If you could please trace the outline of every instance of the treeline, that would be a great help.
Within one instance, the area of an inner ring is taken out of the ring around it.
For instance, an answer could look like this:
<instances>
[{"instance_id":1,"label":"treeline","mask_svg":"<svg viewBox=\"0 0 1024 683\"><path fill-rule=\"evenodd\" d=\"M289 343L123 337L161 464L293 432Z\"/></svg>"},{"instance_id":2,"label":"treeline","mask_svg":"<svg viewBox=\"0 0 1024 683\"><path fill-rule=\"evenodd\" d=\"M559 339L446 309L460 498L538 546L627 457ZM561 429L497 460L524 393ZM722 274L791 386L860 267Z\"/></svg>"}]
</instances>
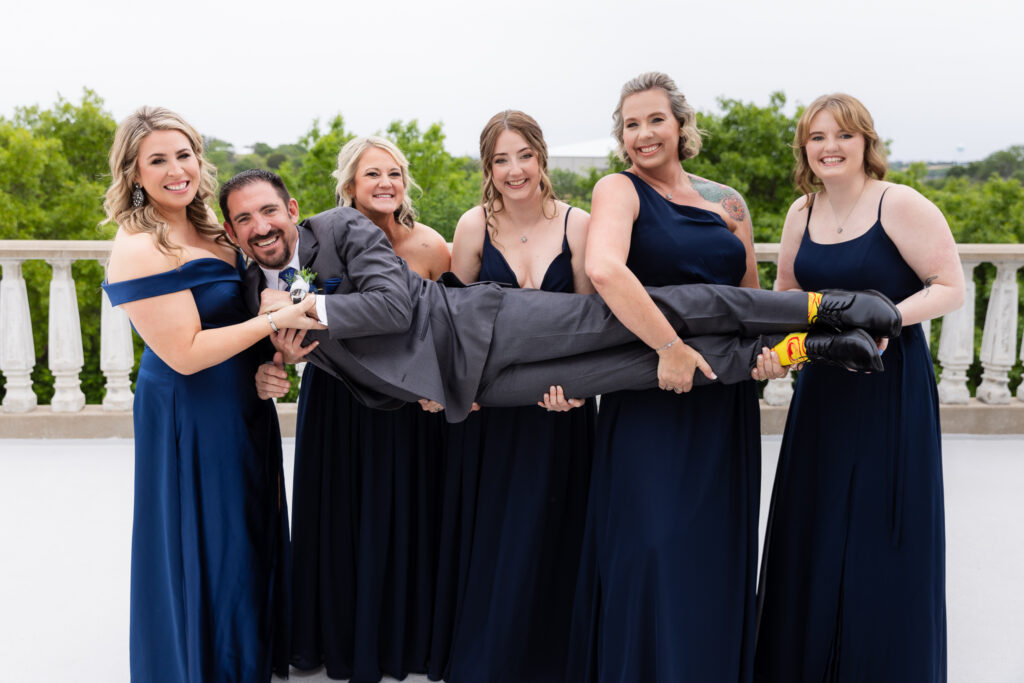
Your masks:
<instances>
[{"instance_id":1,"label":"treeline","mask_svg":"<svg viewBox=\"0 0 1024 683\"><path fill-rule=\"evenodd\" d=\"M117 123L96 93L86 89L77 103L61 98L47 110L35 105L18 108L10 118L0 117L0 239L110 239L117 227L103 224L102 199L108 180L107 155ZM755 241L777 242L788 206L797 196L791 180L793 134L800 111L785 114L786 97L777 91L765 106L721 97L716 111L698 112L698 124L707 134L701 155L685 164L688 171L731 186L744 195L753 218ZM891 174L890 180L911 185L933 200L945 214L958 242L1024 242L1024 146L1016 145L975 162L953 167L941 178L929 180L923 162ZM334 171L338 150L357 133L346 129L341 114L324 123L317 121L293 143L273 147L259 141L246 153L223 140L206 138L207 157L217 167L220 182L247 168L265 167L281 173L306 216L335 206ZM439 122L423 127L415 120L393 122L381 133L394 141L409 158L412 175L421 189L410 192L420 220L451 239L458 217L480 199L480 160L452 155L444 148L445 135ZM89 403L102 400L103 382L99 367L99 313L101 266L94 262L76 262L73 272L78 290L86 361L81 380ZM33 376L42 404L52 397L52 377L47 369L46 340L48 300L49 268L45 263L30 261L25 266L38 362ZM594 169L585 176L557 169L550 172L556 194L571 204L589 210L592 187L604 173L624 168L621 161L610 155L607 169ZM979 326L985 309L995 269L987 265L979 270ZM762 284L771 282L773 267L765 265ZM1020 376L1020 365L1014 371L1014 385ZM975 381L981 370L978 366L971 371Z\"/></svg>"}]
</instances>

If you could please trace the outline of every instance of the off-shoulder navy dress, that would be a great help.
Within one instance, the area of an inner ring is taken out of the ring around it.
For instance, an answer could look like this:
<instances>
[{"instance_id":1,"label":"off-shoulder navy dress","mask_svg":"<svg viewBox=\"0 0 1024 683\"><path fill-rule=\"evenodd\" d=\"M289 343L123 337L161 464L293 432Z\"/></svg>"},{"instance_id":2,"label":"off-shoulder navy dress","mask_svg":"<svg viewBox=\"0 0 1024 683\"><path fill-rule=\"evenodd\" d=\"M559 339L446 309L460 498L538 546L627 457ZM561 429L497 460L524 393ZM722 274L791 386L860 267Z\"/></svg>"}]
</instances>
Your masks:
<instances>
[{"instance_id":1,"label":"off-shoulder navy dress","mask_svg":"<svg viewBox=\"0 0 1024 683\"><path fill-rule=\"evenodd\" d=\"M400 679L410 672L426 672L433 615L445 423L443 415L427 413L416 403L391 411L372 409L361 404L341 382L308 362L299 394L293 496L293 616L292 665L305 671L324 665L329 678L364 683L381 680L384 674Z\"/></svg>"},{"instance_id":2,"label":"off-shoulder navy dress","mask_svg":"<svg viewBox=\"0 0 1024 683\"><path fill-rule=\"evenodd\" d=\"M908 325L883 353L884 372L867 375L810 365L800 373L788 415L773 492L762 563L755 680L776 683L871 681L875 683L938 683L946 680L946 658L943 489L938 399L931 356L921 324ZM825 288L876 289L898 302L921 290L922 284L887 235L881 221L881 200L878 219L866 233L836 245L815 243L806 227L794 264L796 279L808 292Z\"/></svg>"},{"instance_id":3,"label":"off-shoulder navy dress","mask_svg":"<svg viewBox=\"0 0 1024 683\"><path fill-rule=\"evenodd\" d=\"M564 681L573 598L583 532L593 444L594 404L588 400L584 406L565 413L549 413L539 406L481 409L462 423L451 425L438 599L439 612L430 677L454 683L560 683ZM479 278L518 286L517 276L485 232ZM540 288L545 291L572 292L574 288L570 248L564 237L561 252L549 265Z\"/></svg>"},{"instance_id":4,"label":"off-shoulder navy dress","mask_svg":"<svg viewBox=\"0 0 1024 683\"><path fill-rule=\"evenodd\" d=\"M130 663L132 681L150 683L270 681L272 671L287 676L287 575L288 533L280 434L273 401L258 399L253 382L260 355L253 347L215 366L187 376L175 372L147 347L142 355L134 399L135 477L131 580ZM113 305L191 289L203 329L223 327L249 320L242 293L242 260L234 267L217 258L200 258L166 273L103 285Z\"/></svg>"},{"instance_id":5,"label":"off-shoulder navy dress","mask_svg":"<svg viewBox=\"0 0 1024 683\"><path fill-rule=\"evenodd\" d=\"M760 467L759 405L754 381L731 385L707 385L681 395L656 389L605 394L601 401L586 530L573 625L569 682L634 683L638 681L685 683L731 683L749 681L752 672ZM636 176L626 173L636 188L641 205L633 228L627 265L645 286L694 283L739 284L746 270L746 249L718 214L704 209L671 203Z\"/></svg>"}]
</instances>

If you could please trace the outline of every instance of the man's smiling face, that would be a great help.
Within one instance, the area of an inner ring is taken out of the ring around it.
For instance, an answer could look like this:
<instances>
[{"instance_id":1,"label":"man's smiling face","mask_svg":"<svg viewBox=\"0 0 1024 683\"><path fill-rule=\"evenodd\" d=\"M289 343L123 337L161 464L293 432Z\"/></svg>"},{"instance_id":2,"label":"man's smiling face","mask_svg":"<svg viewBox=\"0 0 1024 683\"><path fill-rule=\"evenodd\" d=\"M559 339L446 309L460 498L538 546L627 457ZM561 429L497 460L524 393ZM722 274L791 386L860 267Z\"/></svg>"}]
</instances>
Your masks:
<instances>
[{"instance_id":1,"label":"man's smiling face","mask_svg":"<svg viewBox=\"0 0 1024 683\"><path fill-rule=\"evenodd\" d=\"M281 269L291 260L298 238L296 223L299 217L297 202L292 198L285 203L274 187L267 182L259 180L243 186L231 192L227 199L228 214L224 226L228 234L247 256L268 269Z\"/></svg>"}]
</instances>

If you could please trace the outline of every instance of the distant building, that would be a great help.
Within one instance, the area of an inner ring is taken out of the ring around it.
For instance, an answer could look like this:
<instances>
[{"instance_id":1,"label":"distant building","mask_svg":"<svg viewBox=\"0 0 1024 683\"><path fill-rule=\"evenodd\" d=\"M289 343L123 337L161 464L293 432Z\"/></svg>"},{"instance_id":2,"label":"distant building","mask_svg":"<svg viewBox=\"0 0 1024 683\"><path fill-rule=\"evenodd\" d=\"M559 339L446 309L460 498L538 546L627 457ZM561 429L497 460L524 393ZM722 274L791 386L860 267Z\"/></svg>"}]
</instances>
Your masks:
<instances>
[{"instance_id":1,"label":"distant building","mask_svg":"<svg viewBox=\"0 0 1024 683\"><path fill-rule=\"evenodd\" d=\"M614 138L608 137L579 143L549 147L548 154L548 168L566 170L581 174L587 174L592 167L602 171L608 169L608 154L616 149L617 143Z\"/></svg>"}]
</instances>

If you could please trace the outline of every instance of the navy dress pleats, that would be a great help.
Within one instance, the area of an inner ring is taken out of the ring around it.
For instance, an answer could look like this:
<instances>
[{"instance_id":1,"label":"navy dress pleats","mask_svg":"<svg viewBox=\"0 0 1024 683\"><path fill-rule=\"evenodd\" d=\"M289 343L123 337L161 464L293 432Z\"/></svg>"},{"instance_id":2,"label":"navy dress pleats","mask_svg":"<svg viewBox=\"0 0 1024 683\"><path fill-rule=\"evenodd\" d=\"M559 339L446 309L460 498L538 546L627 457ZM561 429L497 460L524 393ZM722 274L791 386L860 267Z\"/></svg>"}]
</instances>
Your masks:
<instances>
[{"instance_id":1,"label":"navy dress pleats","mask_svg":"<svg viewBox=\"0 0 1024 683\"><path fill-rule=\"evenodd\" d=\"M884 372L867 375L812 365L800 372L786 425L773 492L761 574L755 680L768 683L806 683L868 681L875 683L940 683L946 681L945 546L939 409L931 355L920 324L907 326L883 353ZM826 288L877 289L897 302L920 290L923 285L887 235L881 223L881 202L878 220L865 234L838 244L816 244L806 229L795 260L795 274L801 287L809 291Z\"/></svg>"},{"instance_id":2,"label":"navy dress pleats","mask_svg":"<svg viewBox=\"0 0 1024 683\"><path fill-rule=\"evenodd\" d=\"M273 402L258 400L253 379L261 356L254 347L219 364L188 376L176 373L147 347L143 354L137 380L133 414L135 437L135 476L130 609L130 665L132 681L150 683L270 681L272 671L287 676L287 587L288 533L279 426ZM190 289L204 329L227 326L249 320L242 294L241 259L235 268L216 258L202 258L168 272L103 286L113 305Z\"/></svg>"},{"instance_id":3,"label":"navy dress pleats","mask_svg":"<svg viewBox=\"0 0 1024 683\"><path fill-rule=\"evenodd\" d=\"M602 396L582 561L574 616L568 682L634 683L640 681L743 683L752 675L760 461L759 410L754 381L728 386L711 384L680 395L659 390L619 392ZM633 229L627 265L646 286L698 283L738 285L745 272L745 247L714 211L671 203L638 178L630 173L641 204Z\"/></svg>"},{"instance_id":4,"label":"navy dress pleats","mask_svg":"<svg viewBox=\"0 0 1024 683\"><path fill-rule=\"evenodd\" d=\"M560 683L564 680L572 606L582 540L592 453L594 405L592 401L567 413L550 413L539 407L487 408L450 427L449 448L434 651L430 677L454 683ZM549 266L540 289L563 292L573 292L571 254L566 238L561 252ZM515 274L485 233L480 278L518 286Z\"/></svg>"}]
</instances>

